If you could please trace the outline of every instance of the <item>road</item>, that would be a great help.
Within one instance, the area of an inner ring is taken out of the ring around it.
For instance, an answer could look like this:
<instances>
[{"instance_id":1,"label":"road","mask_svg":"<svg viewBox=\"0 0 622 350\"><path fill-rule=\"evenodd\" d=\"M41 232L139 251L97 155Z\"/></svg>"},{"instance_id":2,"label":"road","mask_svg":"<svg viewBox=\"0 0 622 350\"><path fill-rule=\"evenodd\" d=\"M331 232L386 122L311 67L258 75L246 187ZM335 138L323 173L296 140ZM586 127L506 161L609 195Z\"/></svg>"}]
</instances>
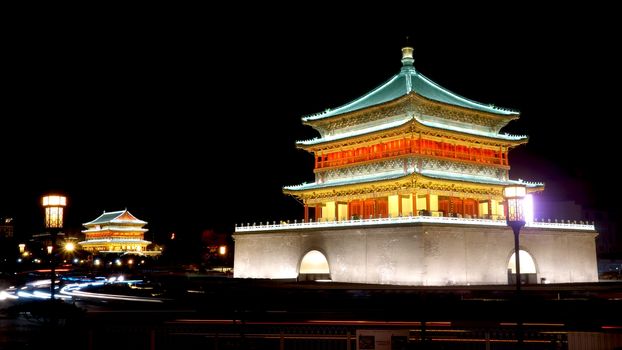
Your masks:
<instances>
[{"instance_id":1,"label":"road","mask_svg":"<svg viewBox=\"0 0 622 350\"><path fill-rule=\"evenodd\" d=\"M563 349L570 333L580 332L621 333L622 326L622 284L544 285L526 287L519 299L511 286L444 287L440 288L364 285L356 284L220 279L186 275L151 276L145 285L131 287L129 283L109 283L78 290L64 290L62 295L68 296L67 302L86 312L69 317L53 328L21 316L14 320L4 319L6 329L17 335L11 346L18 348L15 344L40 345L51 333L55 342L62 335L70 336L79 348L94 349L130 348L135 349L162 349L203 348L208 349L271 348L324 349L347 349L348 342L352 347L357 330L384 329L408 329L412 345L435 349L464 348L466 342L475 348L515 344L518 325L531 349L549 349L558 342ZM5 346L11 337L5 337Z\"/></svg>"}]
</instances>

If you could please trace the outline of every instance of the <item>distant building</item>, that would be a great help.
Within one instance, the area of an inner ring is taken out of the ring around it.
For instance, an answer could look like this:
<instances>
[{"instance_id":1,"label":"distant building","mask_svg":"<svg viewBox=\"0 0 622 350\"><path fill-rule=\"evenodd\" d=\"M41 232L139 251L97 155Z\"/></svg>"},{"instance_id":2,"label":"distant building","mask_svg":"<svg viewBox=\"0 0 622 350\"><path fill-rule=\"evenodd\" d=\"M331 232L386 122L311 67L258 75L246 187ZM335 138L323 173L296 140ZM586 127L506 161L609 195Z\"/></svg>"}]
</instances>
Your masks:
<instances>
[{"instance_id":1,"label":"distant building","mask_svg":"<svg viewBox=\"0 0 622 350\"><path fill-rule=\"evenodd\" d=\"M14 234L14 222L13 218L7 217L0 217L0 238L12 238Z\"/></svg>"},{"instance_id":2,"label":"distant building","mask_svg":"<svg viewBox=\"0 0 622 350\"><path fill-rule=\"evenodd\" d=\"M522 185L530 194L544 190L544 184L509 179L509 150L528 142L527 136L510 135L500 131L508 123L519 118L519 112L480 103L455 94L432 81L415 69L412 47L405 47L403 51L401 70L386 82L363 96L342 106L302 118L303 122L319 132L320 137L298 142L296 146L313 154L315 165L315 182L285 187L284 192L297 198L304 206L303 222L281 224L236 227L235 240L234 275L243 278L330 279L334 281L410 285L497 284L515 283L517 277L529 283L593 282L598 280L595 243L597 233L592 224L563 222L536 222L526 217L527 224L520 232L520 247L515 249L513 231L506 225L503 189L510 185ZM521 276L516 276L515 254L520 257Z\"/></svg>"},{"instance_id":3,"label":"distant building","mask_svg":"<svg viewBox=\"0 0 622 350\"><path fill-rule=\"evenodd\" d=\"M78 243L84 250L91 252L107 253L114 252L133 252L145 254L159 254L159 252L151 252L147 251L147 246L152 243L144 239L144 235L148 230L143 227L148 223L138 219L126 210L121 211L105 212L93 221L83 224L87 229L82 231L85 235L85 240Z\"/></svg>"},{"instance_id":4,"label":"distant building","mask_svg":"<svg viewBox=\"0 0 622 350\"><path fill-rule=\"evenodd\" d=\"M218 233L213 230L204 230L201 237L202 245L202 260L204 264L210 267L219 266L232 266L231 255L231 245L229 242L229 235L224 233Z\"/></svg>"}]
</instances>

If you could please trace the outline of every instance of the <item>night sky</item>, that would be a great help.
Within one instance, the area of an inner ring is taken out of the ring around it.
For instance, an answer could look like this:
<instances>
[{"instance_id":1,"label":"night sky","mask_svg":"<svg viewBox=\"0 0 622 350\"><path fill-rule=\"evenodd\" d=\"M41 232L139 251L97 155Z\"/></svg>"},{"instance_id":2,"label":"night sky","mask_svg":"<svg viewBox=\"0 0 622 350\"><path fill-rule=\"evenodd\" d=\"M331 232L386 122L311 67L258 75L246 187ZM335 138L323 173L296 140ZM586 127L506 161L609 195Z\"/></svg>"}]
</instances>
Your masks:
<instances>
[{"instance_id":1,"label":"night sky","mask_svg":"<svg viewBox=\"0 0 622 350\"><path fill-rule=\"evenodd\" d=\"M69 196L68 229L75 231L104 211L127 209L145 222L158 241L174 231L179 235L194 235L209 227L231 233L234 223L301 218L303 206L281 194L281 187L313 180L311 156L295 148L295 141L315 137L315 131L301 124L300 117L349 102L387 80L400 69L401 48L408 34L415 49L415 68L438 84L476 101L519 110L522 116L503 131L531 136L528 144L510 152L511 177L546 182L545 198L574 201L617 217L620 210L617 166L620 160L618 141L620 62L618 29L606 9L567 8L563 16L558 10L519 11L500 8L497 16L469 12L450 17L437 12L404 18L400 10L366 17L350 17L348 21L330 11L304 16L298 11L274 20L250 14L256 9L245 9L245 17L234 14L169 12L96 15L42 22L30 17L12 27L4 44L3 115L0 121L0 149L1 155L0 216L15 216L19 237L43 230L39 196L55 189ZM226 21L225 25L215 23L215 17Z\"/></svg>"}]
</instances>

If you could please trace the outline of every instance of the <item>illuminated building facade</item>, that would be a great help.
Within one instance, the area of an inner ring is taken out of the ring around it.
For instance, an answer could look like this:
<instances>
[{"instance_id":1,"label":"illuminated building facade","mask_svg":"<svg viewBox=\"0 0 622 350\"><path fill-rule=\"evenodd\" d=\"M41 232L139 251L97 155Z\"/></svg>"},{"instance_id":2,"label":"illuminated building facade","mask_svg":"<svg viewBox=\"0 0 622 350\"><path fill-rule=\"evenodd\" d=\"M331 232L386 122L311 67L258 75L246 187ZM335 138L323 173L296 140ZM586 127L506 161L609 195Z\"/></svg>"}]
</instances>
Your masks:
<instances>
[{"instance_id":1,"label":"illuminated building facade","mask_svg":"<svg viewBox=\"0 0 622 350\"><path fill-rule=\"evenodd\" d=\"M9 217L0 217L0 238L12 238L14 234L14 223L13 218Z\"/></svg>"},{"instance_id":2,"label":"illuminated building facade","mask_svg":"<svg viewBox=\"0 0 622 350\"><path fill-rule=\"evenodd\" d=\"M152 242L144 240L144 235L148 230L143 227L148 223L138 219L126 210L121 211L105 212L93 221L83 224L87 229L82 231L85 235L85 240L78 243L84 250L92 252L134 252L145 253L147 246Z\"/></svg>"},{"instance_id":3,"label":"illuminated building facade","mask_svg":"<svg viewBox=\"0 0 622 350\"><path fill-rule=\"evenodd\" d=\"M284 188L285 193L296 197L304 204L304 218L301 223L236 227L235 275L239 277L274 278L315 278L319 276L345 282L434 285L455 284L509 283L513 268L509 261L514 249L512 231L506 227L502 193L505 186L521 183L531 193L544 190L544 184L509 179L509 150L527 142L527 137L501 133L502 128L520 116L518 112L469 100L436 84L415 69L412 47L402 48L402 67L399 73L369 93L343 106L303 118L303 122L319 132L320 138L298 142L297 146L315 155L315 182ZM520 258L525 254L525 278L532 282L577 282L597 280L595 245L596 234L593 225L537 223L531 217L523 233Z\"/></svg>"}]
</instances>

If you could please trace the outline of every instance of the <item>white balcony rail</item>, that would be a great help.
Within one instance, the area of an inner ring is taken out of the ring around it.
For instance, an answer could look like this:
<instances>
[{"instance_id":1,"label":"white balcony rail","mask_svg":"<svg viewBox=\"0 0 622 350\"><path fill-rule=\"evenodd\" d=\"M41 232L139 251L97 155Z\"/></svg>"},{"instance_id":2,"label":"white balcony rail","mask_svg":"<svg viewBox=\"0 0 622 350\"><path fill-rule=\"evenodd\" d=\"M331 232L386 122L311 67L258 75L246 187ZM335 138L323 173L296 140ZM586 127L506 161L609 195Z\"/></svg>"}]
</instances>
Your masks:
<instances>
[{"instance_id":1,"label":"white balcony rail","mask_svg":"<svg viewBox=\"0 0 622 350\"><path fill-rule=\"evenodd\" d=\"M397 217L343 220L339 221L294 222L266 223L240 225L235 227L235 232L245 232L268 231L287 230L310 229L342 227L373 226L382 225L417 223L433 223L444 224L497 226L501 227L507 225L505 220L499 220L472 218L444 217L440 216L405 216L403 217ZM526 227L554 229L564 229L594 231L595 228L593 224L574 223L566 222L549 222L535 221L526 224Z\"/></svg>"}]
</instances>

